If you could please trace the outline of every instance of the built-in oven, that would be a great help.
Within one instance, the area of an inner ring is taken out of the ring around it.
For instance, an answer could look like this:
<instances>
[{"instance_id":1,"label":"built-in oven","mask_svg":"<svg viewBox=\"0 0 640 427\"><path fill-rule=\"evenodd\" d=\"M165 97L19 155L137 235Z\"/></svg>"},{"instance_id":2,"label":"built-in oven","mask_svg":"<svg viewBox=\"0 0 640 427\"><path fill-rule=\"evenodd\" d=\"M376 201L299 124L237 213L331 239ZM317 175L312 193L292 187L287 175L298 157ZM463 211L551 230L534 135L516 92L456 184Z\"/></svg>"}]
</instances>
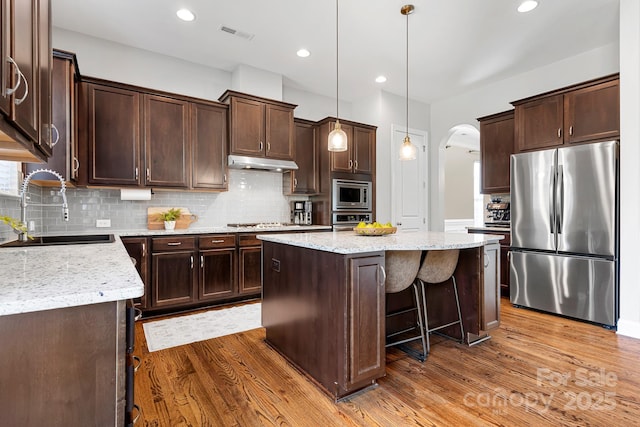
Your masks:
<instances>
[{"instance_id":1,"label":"built-in oven","mask_svg":"<svg viewBox=\"0 0 640 427\"><path fill-rule=\"evenodd\" d=\"M372 196L372 181L362 181L342 179L333 179L332 192L332 211L372 211L372 205L371 198Z\"/></svg>"},{"instance_id":2,"label":"built-in oven","mask_svg":"<svg viewBox=\"0 0 640 427\"><path fill-rule=\"evenodd\" d=\"M337 231L345 230L349 230L358 225L359 222L365 222L370 223L372 220L372 212L334 212L332 218L333 229Z\"/></svg>"}]
</instances>

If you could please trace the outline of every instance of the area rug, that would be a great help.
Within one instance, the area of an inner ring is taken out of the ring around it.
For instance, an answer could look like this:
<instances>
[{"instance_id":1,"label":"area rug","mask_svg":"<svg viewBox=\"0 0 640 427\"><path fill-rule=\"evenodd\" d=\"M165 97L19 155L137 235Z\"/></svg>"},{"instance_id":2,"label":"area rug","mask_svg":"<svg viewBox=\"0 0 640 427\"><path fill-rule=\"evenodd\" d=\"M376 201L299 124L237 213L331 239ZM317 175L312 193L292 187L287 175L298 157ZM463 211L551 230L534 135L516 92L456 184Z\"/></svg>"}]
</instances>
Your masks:
<instances>
[{"instance_id":1,"label":"area rug","mask_svg":"<svg viewBox=\"0 0 640 427\"><path fill-rule=\"evenodd\" d=\"M241 332L261 327L261 303L253 303L224 309L212 310L191 315L177 316L172 318L144 323L143 328L149 352L152 352L169 348Z\"/></svg>"}]
</instances>

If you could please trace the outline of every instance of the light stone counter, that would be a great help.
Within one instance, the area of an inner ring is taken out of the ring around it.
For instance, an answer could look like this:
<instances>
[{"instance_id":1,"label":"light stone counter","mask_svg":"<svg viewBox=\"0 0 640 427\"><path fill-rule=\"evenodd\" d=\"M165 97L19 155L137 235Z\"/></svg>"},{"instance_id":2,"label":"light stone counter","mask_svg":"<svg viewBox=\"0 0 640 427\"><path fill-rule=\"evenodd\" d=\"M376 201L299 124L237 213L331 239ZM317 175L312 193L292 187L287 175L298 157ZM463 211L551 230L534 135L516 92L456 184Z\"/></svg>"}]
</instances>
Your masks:
<instances>
[{"instance_id":1,"label":"light stone counter","mask_svg":"<svg viewBox=\"0 0 640 427\"><path fill-rule=\"evenodd\" d=\"M478 247L494 242L498 242L504 236L496 235L432 232L399 232L394 234L378 236L367 236L357 235L352 231L336 231L329 233L268 234L260 234L256 237L261 240L341 254L348 254L395 250L429 250L462 249Z\"/></svg>"},{"instance_id":2,"label":"light stone counter","mask_svg":"<svg viewBox=\"0 0 640 427\"><path fill-rule=\"evenodd\" d=\"M7 315L130 299L141 296L144 291L144 286L126 250L117 236L113 243L61 245L30 247L0 248L0 315Z\"/></svg>"}]
</instances>

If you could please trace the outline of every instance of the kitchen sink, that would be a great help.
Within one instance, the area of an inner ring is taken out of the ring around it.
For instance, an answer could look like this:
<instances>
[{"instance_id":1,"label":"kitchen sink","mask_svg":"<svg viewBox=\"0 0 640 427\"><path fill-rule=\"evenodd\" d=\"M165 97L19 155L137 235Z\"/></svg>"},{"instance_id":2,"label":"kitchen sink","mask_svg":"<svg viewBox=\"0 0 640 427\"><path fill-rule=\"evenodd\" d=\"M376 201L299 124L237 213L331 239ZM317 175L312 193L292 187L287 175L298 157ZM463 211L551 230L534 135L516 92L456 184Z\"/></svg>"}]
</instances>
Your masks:
<instances>
[{"instance_id":1,"label":"kitchen sink","mask_svg":"<svg viewBox=\"0 0 640 427\"><path fill-rule=\"evenodd\" d=\"M60 245L85 244L106 243L115 242L114 234L98 234L96 235L73 235L47 236L35 237L26 241L20 241L18 240L5 243L0 245L2 247L28 247L37 246Z\"/></svg>"}]
</instances>

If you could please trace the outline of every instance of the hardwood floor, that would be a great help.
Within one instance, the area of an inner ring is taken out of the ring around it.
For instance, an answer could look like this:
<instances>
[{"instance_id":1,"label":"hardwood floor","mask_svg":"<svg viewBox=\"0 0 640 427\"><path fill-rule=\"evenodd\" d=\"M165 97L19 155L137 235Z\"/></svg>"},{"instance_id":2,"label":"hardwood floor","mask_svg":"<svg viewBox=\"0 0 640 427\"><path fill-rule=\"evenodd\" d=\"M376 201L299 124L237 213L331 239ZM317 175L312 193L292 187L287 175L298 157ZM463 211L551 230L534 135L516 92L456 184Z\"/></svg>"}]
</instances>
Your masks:
<instances>
[{"instance_id":1,"label":"hardwood floor","mask_svg":"<svg viewBox=\"0 0 640 427\"><path fill-rule=\"evenodd\" d=\"M136 354L141 356L142 364L136 375L135 401L143 410L137 426L429 426L515 425L620 426L638 425L640 418L640 341L618 335L601 327L514 307L503 298L501 327L491 332L492 339L473 347L435 338L431 354L423 364L396 349L387 350L387 376L380 380L378 387L337 403L318 389L264 342L264 328L151 353L147 349L141 322L136 325Z\"/></svg>"}]
</instances>

